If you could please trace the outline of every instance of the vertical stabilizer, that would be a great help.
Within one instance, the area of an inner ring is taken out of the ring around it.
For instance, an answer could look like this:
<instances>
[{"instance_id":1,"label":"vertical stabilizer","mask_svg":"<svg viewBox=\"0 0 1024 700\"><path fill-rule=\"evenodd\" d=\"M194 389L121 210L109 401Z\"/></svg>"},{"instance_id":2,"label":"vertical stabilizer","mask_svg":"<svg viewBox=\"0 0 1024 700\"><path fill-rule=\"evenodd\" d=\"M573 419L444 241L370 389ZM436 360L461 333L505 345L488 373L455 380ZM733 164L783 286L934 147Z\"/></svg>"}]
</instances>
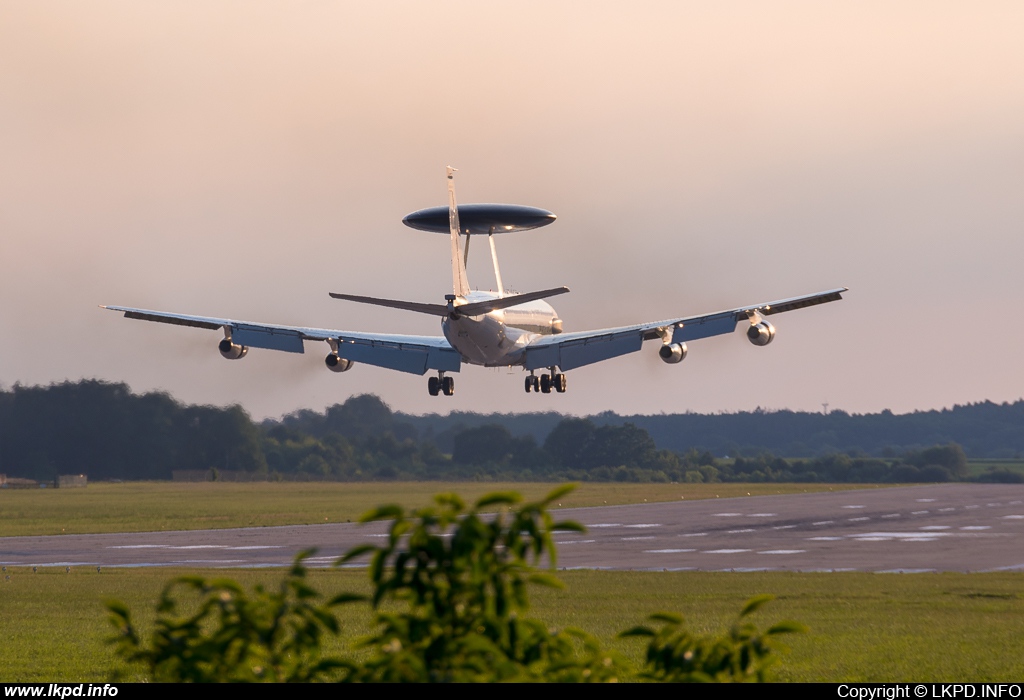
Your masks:
<instances>
[{"instance_id":1,"label":"vertical stabilizer","mask_svg":"<svg viewBox=\"0 0 1024 700\"><path fill-rule=\"evenodd\" d=\"M470 291L466 272L465 261L460 253L459 244L460 228L453 176L456 170L449 165L447 169L450 231L451 243L451 260L453 280L453 293L464 298Z\"/></svg>"}]
</instances>

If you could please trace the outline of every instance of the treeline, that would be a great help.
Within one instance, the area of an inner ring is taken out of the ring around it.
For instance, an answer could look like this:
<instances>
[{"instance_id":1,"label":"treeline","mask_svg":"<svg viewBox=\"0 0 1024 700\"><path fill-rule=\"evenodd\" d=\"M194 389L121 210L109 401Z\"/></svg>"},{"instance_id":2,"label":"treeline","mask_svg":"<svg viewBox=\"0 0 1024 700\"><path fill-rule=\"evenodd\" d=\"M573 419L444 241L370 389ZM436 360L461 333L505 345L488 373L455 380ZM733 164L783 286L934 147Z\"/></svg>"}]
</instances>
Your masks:
<instances>
[{"instance_id":1,"label":"treeline","mask_svg":"<svg viewBox=\"0 0 1024 700\"><path fill-rule=\"evenodd\" d=\"M958 443L972 458L1019 459L1024 455L1024 399L1011 403L983 402L940 410L922 411L898 415L886 410L872 414L849 414L841 410L819 413L756 410L747 412L714 414L693 413L622 416L608 412L588 417L597 425L622 425L630 423L645 430L660 448L683 452L693 449L707 450L718 456L752 455L761 452L806 458L835 453L856 453L879 457L896 457L907 451L923 449L938 444ZM493 423L504 425L515 435L531 435L541 443L563 416L556 413L514 414L486 414L453 412L449 415L414 416L397 413L396 418L420 435L432 437L443 449L450 450L453 431Z\"/></svg>"},{"instance_id":2,"label":"treeline","mask_svg":"<svg viewBox=\"0 0 1024 700\"><path fill-rule=\"evenodd\" d=\"M185 406L164 393L134 394L123 384L85 381L41 387L16 387L0 393L0 474L48 481L59 474L87 474L90 479L170 479L175 470L245 472L266 479L384 480L552 480L677 482L762 481L899 482L956 480L968 478L965 450L948 440L946 446L895 450L883 456L871 456L859 450L835 451L810 458L777 457L751 439L735 448L729 458L696 442L683 449L669 449L641 424L608 417L576 418L545 414L526 416L491 416L492 420L477 420L477 414L453 414L446 423L430 416L422 424L392 410L375 395L355 396L322 412L303 411L257 425L241 407ZM997 472L985 478L1014 481L1020 474ZM539 439L533 430L546 421L552 425ZM761 414L765 421L775 422L779 414ZM513 428L531 425L531 430L517 433ZM708 419L736 416L702 416Z\"/></svg>"}]
</instances>

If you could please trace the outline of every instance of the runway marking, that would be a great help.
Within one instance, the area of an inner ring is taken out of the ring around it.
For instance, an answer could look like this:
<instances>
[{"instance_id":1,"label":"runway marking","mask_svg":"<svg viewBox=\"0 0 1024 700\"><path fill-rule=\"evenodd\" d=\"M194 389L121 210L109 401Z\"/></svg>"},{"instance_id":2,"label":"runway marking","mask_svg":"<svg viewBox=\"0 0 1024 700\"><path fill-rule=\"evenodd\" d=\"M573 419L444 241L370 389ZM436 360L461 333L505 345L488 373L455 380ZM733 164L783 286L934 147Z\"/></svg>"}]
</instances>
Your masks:
<instances>
[{"instance_id":1,"label":"runway marking","mask_svg":"<svg viewBox=\"0 0 1024 700\"><path fill-rule=\"evenodd\" d=\"M201 560L175 560L172 564L220 564L243 563L247 560L235 559L225 559L205 560L199 559Z\"/></svg>"},{"instance_id":2,"label":"runway marking","mask_svg":"<svg viewBox=\"0 0 1024 700\"><path fill-rule=\"evenodd\" d=\"M858 517L856 518L848 518L848 521L853 522L867 521L871 519L868 517Z\"/></svg>"},{"instance_id":3,"label":"runway marking","mask_svg":"<svg viewBox=\"0 0 1024 700\"><path fill-rule=\"evenodd\" d=\"M824 568L814 568L810 569L802 569L801 571L812 573L825 573L848 572L852 572L857 570L854 568L834 568L830 569Z\"/></svg>"},{"instance_id":4,"label":"runway marking","mask_svg":"<svg viewBox=\"0 0 1024 700\"><path fill-rule=\"evenodd\" d=\"M888 537L856 537L854 538L856 541L865 542L890 541L894 538Z\"/></svg>"},{"instance_id":5,"label":"runway marking","mask_svg":"<svg viewBox=\"0 0 1024 700\"><path fill-rule=\"evenodd\" d=\"M991 526L964 526L959 528L960 530L971 531L986 530L991 529Z\"/></svg>"},{"instance_id":6,"label":"runway marking","mask_svg":"<svg viewBox=\"0 0 1024 700\"><path fill-rule=\"evenodd\" d=\"M896 518L901 517L901 513L890 513L892 514L888 514L880 516L882 518Z\"/></svg>"},{"instance_id":7,"label":"runway marking","mask_svg":"<svg viewBox=\"0 0 1024 700\"><path fill-rule=\"evenodd\" d=\"M930 498L918 498L920 499L915 499L917 503L918 502L923 502L921 503L930 502L934 502L938 499Z\"/></svg>"},{"instance_id":8,"label":"runway marking","mask_svg":"<svg viewBox=\"0 0 1024 700\"><path fill-rule=\"evenodd\" d=\"M560 541L556 541L555 544L560 545L582 544L593 543L597 540L592 539L590 540L576 540Z\"/></svg>"},{"instance_id":9,"label":"runway marking","mask_svg":"<svg viewBox=\"0 0 1024 700\"><path fill-rule=\"evenodd\" d=\"M772 529L776 530L791 529L796 527L796 525L783 525L781 526L774 526Z\"/></svg>"},{"instance_id":10,"label":"runway marking","mask_svg":"<svg viewBox=\"0 0 1024 700\"><path fill-rule=\"evenodd\" d=\"M812 525L817 526L825 525L830 524L832 524L836 521L830 520L827 520L823 521L813 522Z\"/></svg>"},{"instance_id":11,"label":"runway marking","mask_svg":"<svg viewBox=\"0 0 1024 700\"><path fill-rule=\"evenodd\" d=\"M923 526L918 529L922 530L947 530L951 529L951 526L936 525L934 526Z\"/></svg>"},{"instance_id":12,"label":"runway marking","mask_svg":"<svg viewBox=\"0 0 1024 700\"><path fill-rule=\"evenodd\" d=\"M595 524L590 524L585 527L592 528L602 528L617 527L621 527L622 525L618 523L599 523Z\"/></svg>"},{"instance_id":13,"label":"runway marking","mask_svg":"<svg viewBox=\"0 0 1024 700\"><path fill-rule=\"evenodd\" d=\"M773 569L768 567L735 567L737 568L723 569L717 570L723 572L725 571L737 573L743 573L766 572L773 571Z\"/></svg>"},{"instance_id":14,"label":"runway marking","mask_svg":"<svg viewBox=\"0 0 1024 700\"><path fill-rule=\"evenodd\" d=\"M878 537L896 539L914 539L922 537L921 533L917 532L869 532L850 536L855 538ZM930 540L941 537L951 536L955 536L955 533L943 532L929 532L926 537Z\"/></svg>"},{"instance_id":15,"label":"runway marking","mask_svg":"<svg viewBox=\"0 0 1024 700\"><path fill-rule=\"evenodd\" d=\"M753 513L755 514L750 514L746 517L774 517L778 514L774 513Z\"/></svg>"},{"instance_id":16,"label":"runway marking","mask_svg":"<svg viewBox=\"0 0 1024 700\"><path fill-rule=\"evenodd\" d=\"M697 551L694 549L658 549L656 550L644 550L644 553L658 553L656 554L665 553L669 554L674 553L685 553Z\"/></svg>"},{"instance_id":17,"label":"runway marking","mask_svg":"<svg viewBox=\"0 0 1024 700\"><path fill-rule=\"evenodd\" d=\"M138 545L124 545L108 546L105 548L114 549L135 549L158 548L166 548L170 545L160 544L140 544Z\"/></svg>"},{"instance_id":18,"label":"runway marking","mask_svg":"<svg viewBox=\"0 0 1024 700\"><path fill-rule=\"evenodd\" d=\"M813 541L832 541L843 540L845 537L833 536L821 536L817 537L806 538Z\"/></svg>"},{"instance_id":19,"label":"runway marking","mask_svg":"<svg viewBox=\"0 0 1024 700\"><path fill-rule=\"evenodd\" d=\"M661 524L654 524L646 523L644 524L636 524L626 525L623 527L630 528L652 528L661 527Z\"/></svg>"},{"instance_id":20,"label":"runway marking","mask_svg":"<svg viewBox=\"0 0 1024 700\"><path fill-rule=\"evenodd\" d=\"M763 554L772 555L777 554L782 555L804 553L806 552L806 550L798 549L782 549L778 550L771 550L759 551L758 554Z\"/></svg>"},{"instance_id":21,"label":"runway marking","mask_svg":"<svg viewBox=\"0 0 1024 700\"><path fill-rule=\"evenodd\" d=\"M1005 519L1024 519L1024 515L1005 515L1007 516L1002 516L1004 520Z\"/></svg>"},{"instance_id":22,"label":"runway marking","mask_svg":"<svg viewBox=\"0 0 1024 700\"><path fill-rule=\"evenodd\" d=\"M950 512L955 511L955 508L951 507L946 507L948 508L942 508L938 509L938 512Z\"/></svg>"},{"instance_id":23,"label":"runway marking","mask_svg":"<svg viewBox=\"0 0 1024 700\"><path fill-rule=\"evenodd\" d=\"M995 503L987 503L986 506L989 507L996 507L1002 505L1002 504L997 502Z\"/></svg>"},{"instance_id":24,"label":"runway marking","mask_svg":"<svg viewBox=\"0 0 1024 700\"><path fill-rule=\"evenodd\" d=\"M965 509L975 509L980 508L980 505L967 505L966 504Z\"/></svg>"},{"instance_id":25,"label":"runway marking","mask_svg":"<svg viewBox=\"0 0 1024 700\"><path fill-rule=\"evenodd\" d=\"M927 514L930 512L927 510L922 510L918 511L912 511L912 513L910 514L916 515Z\"/></svg>"},{"instance_id":26,"label":"runway marking","mask_svg":"<svg viewBox=\"0 0 1024 700\"><path fill-rule=\"evenodd\" d=\"M731 512L727 513L719 513L713 514L713 517L738 517L742 515L741 513L734 513Z\"/></svg>"},{"instance_id":27,"label":"runway marking","mask_svg":"<svg viewBox=\"0 0 1024 700\"><path fill-rule=\"evenodd\" d=\"M708 550L703 553L720 554L729 554L750 552L750 549L720 549L716 550Z\"/></svg>"},{"instance_id":28,"label":"runway marking","mask_svg":"<svg viewBox=\"0 0 1024 700\"><path fill-rule=\"evenodd\" d=\"M727 531L727 534L735 534L748 533L755 532L755 530L749 528L747 529L743 529L731 530Z\"/></svg>"},{"instance_id":29,"label":"runway marking","mask_svg":"<svg viewBox=\"0 0 1024 700\"><path fill-rule=\"evenodd\" d=\"M708 533L704 532L699 532L701 533L687 533L677 535L680 537L698 537L707 536Z\"/></svg>"},{"instance_id":30,"label":"runway marking","mask_svg":"<svg viewBox=\"0 0 1024 700\"><path fill-rule=\"evenodd\" d=\"M847 509L861 509L866 507L863 505L843 505L842 508Z\"/></svg>"},{"instance_id":31,"label":"runway marking","mask_svg":"<svg viewBox=\"0 0 1024 700\"><path fill-rule=\"evenodd\" d=\"M903 574L926 573L933 573L937 570L933 569L891 569L887 570L880 570L875 573Z\"/></svg>"},{"instance_id":32,"label":"runway marking","mask_svg":"<svg viewBox=\"0 0 1024 700\"><path fill-rule=\"evenodd\" d=\"M1024 501L1018 500L1014 501L1009 502L1009 505L1019 505L1024 504Z\"/></svg>"},{"instance_id":33,"label":"runway marking","mask_svg":"<svg viewBox=\"0 0 1024 700\"><path fill-rule=\"evenodd\" d=\"M631 541L646 540L650 540L659 539L655 536L637 536L633 537L622 537L620 541Z\"/></svg>"},{"instance_id":34,"label":"runway marking","mask_svg":"<svg viewBox=\"0 0 1024 700\"><path fill-rule=\"evenodd\" d=\"M228 547L228 549L233 550L252 550L275 549L279 549L285 547L282 545L253 545L249 546L238 546Z\"/></svg>"}]
</instances>

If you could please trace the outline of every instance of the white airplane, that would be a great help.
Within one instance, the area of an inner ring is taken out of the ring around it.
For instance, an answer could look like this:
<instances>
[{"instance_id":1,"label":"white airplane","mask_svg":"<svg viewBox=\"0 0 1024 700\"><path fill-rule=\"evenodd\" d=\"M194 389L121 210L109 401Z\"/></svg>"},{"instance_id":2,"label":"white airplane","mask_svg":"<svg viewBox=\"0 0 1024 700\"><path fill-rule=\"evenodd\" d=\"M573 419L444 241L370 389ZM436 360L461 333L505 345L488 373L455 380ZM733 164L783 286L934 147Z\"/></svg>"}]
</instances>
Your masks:
<instances>
[{"instance_id":1,"label":"white airplane","mask_svg":"<svg viewBox=\"0 0 1024 700\"><path fill-rule=\"evenodd\" d=\"M767 346L775 337L775 327L763 317L796 309L839 300L847 287L714 313L598 330L566 333L554 309L543 299L568 292L566 286L522 294L504 293L493 237L497 233L526 230L552 223L556 216L546 210L515 205L494 204L456 205L452 167L448 168L448 206L418 210L402 220L413 228L450 234L453 293L446 295L444 305L329 293L334 298L440 316L443 336L413 336L293 327L113 306L101 307L124 313L124 317L224 331L218 348L223 357L234 360L244 357L250 347L304 353L304 341L325 341L331 348L324 362L331 371L345 372L358 362L417 375L438 372L427 381L430 395L454 394L454 378L447 373L459 372L463 364L502 367L520 366L527 372L525 391L546 393L567 391L566 371L640 350L645 340L660 340L659 355L664 362L675 365L687 356L687 342L733 332L739 323L747 322L746 335L755 346ZM466 274L470 237L484 234L488 237L498 292L471 291Z\"/></svg>"}]
</instances>

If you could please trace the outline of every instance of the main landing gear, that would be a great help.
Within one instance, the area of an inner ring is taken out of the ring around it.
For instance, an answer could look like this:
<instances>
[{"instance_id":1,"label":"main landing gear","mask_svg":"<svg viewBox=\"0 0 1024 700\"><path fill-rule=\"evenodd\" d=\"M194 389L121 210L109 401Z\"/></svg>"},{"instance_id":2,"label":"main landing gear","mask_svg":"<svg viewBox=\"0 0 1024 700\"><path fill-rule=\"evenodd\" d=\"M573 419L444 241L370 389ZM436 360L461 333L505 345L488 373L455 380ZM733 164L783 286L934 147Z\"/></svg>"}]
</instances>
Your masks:
<instances>
[{"instance_id":1,"label":"main landing gear","mask_svg":"<svg viewBox=\"0 0 1024 700\"><path fill-rule=\"evenodd\" d=\"M442 393L447 396L452 396L454 393L454 377L444 376L443 372L439 372L439 376L428 378L428 391L431 396L436 396Z\"/></svg>"},{"instance_id":2,"label":"main landing gear","mask_svg":"<svg viewBox=\"0 0 1024 700\"><path fill-rule=\"evenodd\" d=\"M565 393L567 386L567 379L565 374L556 372L556 368L552 367L549 374L544 374L539 377L535 376L532 371L530 375L525 378L525 390L528 394L531 392L549 394L553 389L559 393Z\"/></svg>"}]
</instances>

